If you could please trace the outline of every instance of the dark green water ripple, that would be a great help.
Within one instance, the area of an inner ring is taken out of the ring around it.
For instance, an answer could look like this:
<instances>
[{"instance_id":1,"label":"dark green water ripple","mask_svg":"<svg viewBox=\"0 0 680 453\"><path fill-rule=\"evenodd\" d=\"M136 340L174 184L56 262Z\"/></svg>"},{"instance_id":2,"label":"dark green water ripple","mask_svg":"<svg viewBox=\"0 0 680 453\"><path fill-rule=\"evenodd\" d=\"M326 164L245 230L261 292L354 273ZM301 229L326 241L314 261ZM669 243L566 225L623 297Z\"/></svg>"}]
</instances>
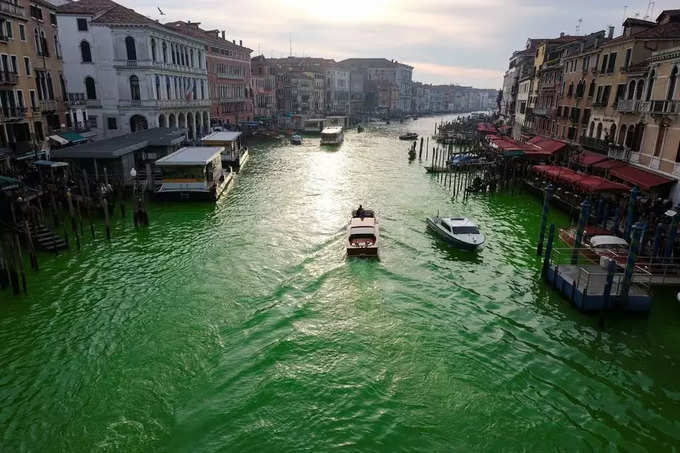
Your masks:
<instances>
[{"instance_id":1,"label":"dark green water ripple","mask_svg":"<svg viewBox=\"0 0 680 453\"><path fill-rule=\"evenodd\" d=\"M598 329L597 318L578 314L539 280L540 260L534 256L541 202L528 194L499 194L454 201L418 162L407 163L406 144L395 137L408 128L428 135L435 119L422 119L414 124L373 127L363 134L349 133L339 151L323 151L312 137L299 148L276 142L251 146L252 159L228 195L215 204L154 204L149 231L134 231L129 220L116 219L111 244L106 244L99 224L95 241L86 238L82 251L41 258L41 272L29 275L29 296L18 298L0 292L0 446L2 451L178 451L525 451L580 450L673 451L680 442L680 308L670 291L658 293L650 316L608 315L605 330ZM381 262L346 261L343 256L344 229L350 209L360 202L379 210L383 240ZM488 236L488 244L477 255L451 249L427 232L424 219L437 211L476 218ZM551 221L566 224L565 215L552 211Z\"/></svg>"}]
</instances>

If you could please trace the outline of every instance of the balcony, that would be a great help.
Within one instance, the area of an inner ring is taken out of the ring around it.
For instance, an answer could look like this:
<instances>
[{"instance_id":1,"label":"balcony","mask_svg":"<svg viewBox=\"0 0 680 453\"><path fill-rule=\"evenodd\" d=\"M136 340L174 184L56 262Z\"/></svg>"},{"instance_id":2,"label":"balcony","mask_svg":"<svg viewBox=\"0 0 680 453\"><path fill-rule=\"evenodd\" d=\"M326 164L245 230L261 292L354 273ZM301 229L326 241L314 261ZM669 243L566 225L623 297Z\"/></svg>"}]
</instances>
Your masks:
<instances>
[{"instance_id":1,"label":"balcony","mask_svg":"<svg viewBox=\"0 0 680 453\"><path fill-rule=\"evenodd\" d=\"M0 85L16 85L16 84L18 80L18 74L14 73L15 72L4 71L0 71Z\"/></svg>"},{"instance_id":2,"label":"balcony","mask_svg":"<svg viewBox=\"0 0 680 453\"><path fill-rule=\"evenodd\" d=\"M632 150L626 146L620 145L610 145L607 153L608 157L612 159L625 161L627 162L631 160L631 156Z\"/></svg>"},{"instance_id":3,"label":"balcony","mask_svg":"<svg viewBox=\"0 0 680 453\"><path fill-rule=\"evenodd\" d=\"M120 100L120 106L123 107L150 108L174 108L197 107L206 107L211 105L211 100L207 99L197 99L193 100L177 99L171 99L159 100L155 99L137 100L128 100Z\"/></svg>"},{"instance_id":4,"label":"balcony","mask_svg":"<svg viewBox=\"0 0 680 453\"><path fill-rule=\"evenodd\" d=\"M588 148L592 150L607 154L609 151L609 144L607 141L591 137L581 136L581 143L583 147Z\"/></svg>"},{"instance_id":5,"label":"balcony","mask_svg":"<svg viewBox=\"0 0 680 453\"><path fill-rule=\"evenodd\" d=\"M48 112L55 111L57 107L57 104L55 100L40 100L39 103L40 108L41 112Z\"/></svg>"},{"instance_id":6,"label":"balcony","mask_svg":"<svg viewBox=\"0 0 680 453\"><path fill-rule=\"evenodd\" d=\"M676 115L680 114L680 101L660 100L654 100L650 101L640 102L640 111L644 113L649 113L653 115Z\"/></svg>"},{"instance_id":7,"label":"balcony","mask_svg":"<svg viewBox=\"0 0 680 453\"><path fill-rule=\"evenodd\" d=\"M220 72L218 72L217 75L218 78L228 79L237 80L242 80L246 79L244 75L232 74Z\"/></svg>"},{"instance_id":8,"label":"balcony","mask_svg":"<svg viewBox=\"0 0 680 453\"><path fill-rule=\"evenodd\" d=\"M24 118L27 110L25 107L3 107L0 112L1 112L2 119L7 120L18 120Z\"/></svg>"},{"instance_id":9,"label":"balcony","mask_svg":"<svg viewBox=\"0 0 680 453\"><path fill-rule=\"evenodd\" d=\"M75 106L86 105L86 101L84 93L67 93L67 104L70 106Z\"/></svg>"},{"instance_id":10,"label":"balcony","mask_svg":"<svg viewBox=\"0 0 680 453\"><path fill-rule=\"evenodd\" d=\"M640 111L640 101L633 99L620 99L617 103L616 111L623 113L634 113Z\"/></svg>"},{"instance_id":11,"label":"balcony","mask_svg":"<svg viewBox=\"0 0 680 453\"><path fill-rule=\"evenodd\" d=\"M14 2L7 0L0 0L0 12L16 17L21 18L25 18L24 8Z\"/></svg>"}]
</instances>

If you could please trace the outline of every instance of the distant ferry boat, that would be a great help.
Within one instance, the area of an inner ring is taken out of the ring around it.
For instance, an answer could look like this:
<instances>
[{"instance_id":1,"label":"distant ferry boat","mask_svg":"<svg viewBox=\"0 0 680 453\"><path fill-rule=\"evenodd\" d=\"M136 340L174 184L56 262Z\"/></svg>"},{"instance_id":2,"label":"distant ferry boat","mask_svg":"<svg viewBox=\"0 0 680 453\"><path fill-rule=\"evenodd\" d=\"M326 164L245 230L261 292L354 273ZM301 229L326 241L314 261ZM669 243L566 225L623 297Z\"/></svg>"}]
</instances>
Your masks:
<instances>
[{"instance_id":1,"label":"distant ferry boat","mask_svg":"<svg viewBox=\"0 0 680 453\"><path fill-rule=\"evenodd\" d=\"M343 128L339 126L335 126L333 127L328 127L323 129L321 133L321 145L337 145L342 143L344 139L344 135Z\"/></svg>"}]
</instances>

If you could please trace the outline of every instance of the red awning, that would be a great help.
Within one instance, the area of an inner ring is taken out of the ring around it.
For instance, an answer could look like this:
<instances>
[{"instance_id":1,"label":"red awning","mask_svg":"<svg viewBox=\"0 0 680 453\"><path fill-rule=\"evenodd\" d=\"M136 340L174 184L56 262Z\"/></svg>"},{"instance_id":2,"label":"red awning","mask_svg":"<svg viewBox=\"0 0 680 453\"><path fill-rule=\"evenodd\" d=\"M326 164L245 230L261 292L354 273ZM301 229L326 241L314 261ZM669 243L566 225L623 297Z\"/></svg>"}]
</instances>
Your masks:
<instances>
[{"instance_id":1,"label":"red awning","mask_svg":"<svg viewBox=\"0 0 680 453\"><path fill-rule=\"evenodd\" d=\"M555 140L539 136L536 136L529 140L528 143L537 146L541 150L551 154L561 150L566 147L565 143Z\"/></svg>"},{"instance_id":2,"label":"red awning","mask_svg":"<svg viewBox=\"0 0 680 453\"><path fill-rule=\"evenodd\" d=\"M627 165L626 164L618 160L611 159L607 159L596 163L592 165L593 167L601 169L610 170L617 167L623 166Z\"/></svg>"},{"instance_id":3,"label":"red awning","mask_svg":"<svg viewBox=\"0 0 680 453\"><path fill-rule=\"evenodd\" d=\"M625 165L614 168L610 171L610 175L614 176L622 180L637 186L641 189L646 190L662 185L673 182L673 180L629 165Z\"/></svg>"},{"instance_id":4,"label":"red awning","mask_svg":"<svg viewBox=\"0 0 680 453\"><path fill-rule=\"evenodd\" d=\"M572 158L572 161L577 163L583 166L589 166L609 159L606 155L585 151L585 152Z\"/></svg>"},{"instance_id":5,"label":"red awning","mask_svg":"<svg viewBox=\"0 0 680 453\"><path fill-rule=\"evenodd\" d=\"M615 182L596 176L589 175L586 177L576 182L576 186L581 190L588 193L601 192L625 192L631 190L628 185Z\"/></svg>"},{"instance_id":6,"label":"red awning","mask_svg":"<svg viewBox=\"0 0 680 453\"><path fill-rule=\"evenodd\" d=\"M487 133L496 133L497 129L491 124L487 123L478 123L477 126L477 130L478 132Z\"/></svg>"},{"instance_id":7,"label":"red awning","mask_svg":"<svg viewBox=\"0 0 680 453\"><path fill-rule=\"evenodd\" d=\"M537 165L532 167L533 171L547 176L554 179L558 178L562 175L569 174L575 174L575 172L567 167L560 166L544 165Z\"/></svg>"}]
</instances>

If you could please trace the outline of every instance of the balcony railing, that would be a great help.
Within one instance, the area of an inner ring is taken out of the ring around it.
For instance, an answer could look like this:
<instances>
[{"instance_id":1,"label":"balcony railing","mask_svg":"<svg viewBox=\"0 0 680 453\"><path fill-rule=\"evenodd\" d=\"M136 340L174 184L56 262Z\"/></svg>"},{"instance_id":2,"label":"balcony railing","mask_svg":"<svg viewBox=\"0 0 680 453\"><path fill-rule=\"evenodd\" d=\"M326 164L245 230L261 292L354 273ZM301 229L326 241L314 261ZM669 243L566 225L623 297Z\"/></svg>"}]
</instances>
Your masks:
<instances>
[{"instance_id":1,"label":"balcony railing","mask_svg":"<svg viewBox=\"0 0 680 453\"><path fill-rule=\"evenodd\" d=\"M161 100L153 99L147 99L145 100L124 100L120 101L120 106L137 107L162 108L168 108L175 107L179 108L184 107L194 107L211 106L211 100L207 99L196 99L192 100L178 99Z\"/></svg>"},{"instance_id":2,"label":"balcony railing","mask_svg":"<svg viewBox=\"0 0 680 453\"><path fill-rule=\"evenodd\" d=\"M658 100L654 100L650 101L641 102L640 109L641 112L654 114L667 115L676 115L680 114L680 101Z\"/></svg>"},{"instance_id":3,"label":"balcony railing","mask_svg":"<svg viewBox=\"0 0 680 453\"><path fill-rule=\"evenodd\" d=\"M607 141L591 137L581 136L581 144L585 147L603 153L608 153L609 149L609 144Z\"/></svg>"},{"instance_id":4,"label":"balcony railing","mask_svg":"<svg viewBox=\"0 0 680 453\"><path fill-rule=\"evenodd\" d=\"M0 12L2 12L14 16L22 18L25 17L24 7L18 5L11 1L5 0L0 0Z\"/></svg>"},{"instance_id":5,"label":"balcony railing","mask_svg":"<svg viewBox=\"0 0 680 453\"><path fill-rule=\"evenodd\" d=\"M617 112L627 113L640 112L640 101L633 99L620 99L617 103Z\"/></svg>"},{"instance_id":6,"label":"balcony railing","mask_svg":"<svg viewBox=\"0 0 680 453\"><path fill-rule=\"evenodd\" d=\"M67 103L72 106L85 105L86 101L84 93L67 93Z\"/></svg>"},{"instance_id":7,"label":"balcony railing","mask_svg":"<svg viewBox=\"0 0 680 453\"><path fill-rule=\"evenodd\" d=\"M18 79L18 74L14 73L15 72L4 71L0 71L0 84L3 85L14 85L17 83Z\"/></svg>"},{"instance_id":8,"label":"balcony railing","mask_svg":"<svg viewBox=\"0 0 680 453\"><path fill-rule=\"evenodd\" d=\"M55 100L40 100L39 103L40 109L42 112L55 111L57 107L57 104Z\"/></svg>"},{"instance_id":9,"label":"balcony railing","mask_svg":"<svg viewBox=\"0 0 680 453\"><path fill-rule=\"evenodd\" d=\"M630 161L632 151L631 148L621 145L610 145L607 152L608 157L613 159L625 161L627 162Z\"/></svg>"},{"instance_id":10,"label":"balcony railing","mask_svg":"<svg viewBox=\"0 0 680 453\"><path fill-rule=\"evenodd\" d=\"M4 119L17 119L24 118L27 110L25 107L3 107L0 111Z\"/></svg>"}]
</instances>

